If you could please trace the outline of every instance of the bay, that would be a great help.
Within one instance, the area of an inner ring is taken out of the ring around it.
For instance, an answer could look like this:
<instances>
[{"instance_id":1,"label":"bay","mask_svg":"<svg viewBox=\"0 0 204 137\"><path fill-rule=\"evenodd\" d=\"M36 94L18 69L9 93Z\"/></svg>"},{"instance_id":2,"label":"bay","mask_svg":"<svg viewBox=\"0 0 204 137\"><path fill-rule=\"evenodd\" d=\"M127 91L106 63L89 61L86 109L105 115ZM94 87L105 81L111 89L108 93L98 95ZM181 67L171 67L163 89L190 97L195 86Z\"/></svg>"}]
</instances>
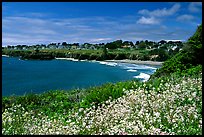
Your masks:
<instances>
[{"instance_id":1,"label":"bay","mask_svg":"<svg viewBox=\"0 0 204 137\"><path fill-rule=\"evenodd\" d=\"M120 63L101 62L79 61L57 60L21 60L17 57L2 57L2 96L19 95L23 95L27 93L42 93L51 90L69 90L77 88L88 88L94 86L98 86L109 82L113 83L121 81L131 80L135 78L144 81L148 79L149 75L153 74L159 66L138 65L134 64Z\"/></svg>"}]
</instances>

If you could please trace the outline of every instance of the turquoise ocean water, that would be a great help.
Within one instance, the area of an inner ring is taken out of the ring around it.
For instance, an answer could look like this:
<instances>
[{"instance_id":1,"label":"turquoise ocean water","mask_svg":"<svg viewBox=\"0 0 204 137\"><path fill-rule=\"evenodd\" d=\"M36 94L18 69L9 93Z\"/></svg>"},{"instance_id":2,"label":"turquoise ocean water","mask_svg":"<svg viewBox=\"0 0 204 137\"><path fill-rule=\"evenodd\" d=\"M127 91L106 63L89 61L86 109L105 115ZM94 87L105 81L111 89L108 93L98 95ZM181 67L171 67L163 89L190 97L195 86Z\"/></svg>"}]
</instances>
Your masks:
<instances>
[{"instance_id":1,"label":"turquoise ocean water","mask_svg":"<svg viewBox=\"0 0 204 137\"><path fill-rule=\"evenodd\" d=\"M82 61L55 60L21 60L16 57L2 57L2 96L19 95L23 95L30 92L35 93L40 93L45 92L49 90L58 90L56 89L67 90L77 88L87 88L92 86L96 86L104 84L110 82L114 83L120 81L124 81L134 79L136 78L142 81L148 80L149 75L154 73L159 66L152 66L121 63L94 62Z\"/></svg>"}]
</instances>

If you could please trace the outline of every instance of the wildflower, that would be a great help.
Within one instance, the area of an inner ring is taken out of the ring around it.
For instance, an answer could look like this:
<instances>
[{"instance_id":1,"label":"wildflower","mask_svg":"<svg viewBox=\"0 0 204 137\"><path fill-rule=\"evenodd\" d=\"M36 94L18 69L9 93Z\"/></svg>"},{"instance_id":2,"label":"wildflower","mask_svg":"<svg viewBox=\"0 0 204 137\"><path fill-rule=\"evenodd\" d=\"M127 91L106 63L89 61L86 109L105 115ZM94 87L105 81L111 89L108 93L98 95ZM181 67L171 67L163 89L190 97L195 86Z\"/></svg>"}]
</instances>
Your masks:
<instances>
[{"instance_id":1,"label":"wildflower","mask_svg":"<svg viewBox=\"0 0 204 137\"><path fill-rule=\"evenodd\" d=\"M80 107L79 112L82 112L83 110L83 108L81 108Z\"/></svg>"},{"instance_id":2,"label":"wildflower","mask_svg":"<svg viewBox=\"0 0 204 137\"><path fill-rule=\"evenodd\" d=\"M193 92L192 95L194 97L196 97L196 92Z\"/></svg>"},{"instance_id":3,"label":"wildflower","mask_svg":"<svg viewBox=\"0 0 204 137\"><path fill-rule=\"evenodd\" d=\"M159 112L156 112L155 115L157 118L161 115L160 114Z\"/></svg>"}]
</instances>

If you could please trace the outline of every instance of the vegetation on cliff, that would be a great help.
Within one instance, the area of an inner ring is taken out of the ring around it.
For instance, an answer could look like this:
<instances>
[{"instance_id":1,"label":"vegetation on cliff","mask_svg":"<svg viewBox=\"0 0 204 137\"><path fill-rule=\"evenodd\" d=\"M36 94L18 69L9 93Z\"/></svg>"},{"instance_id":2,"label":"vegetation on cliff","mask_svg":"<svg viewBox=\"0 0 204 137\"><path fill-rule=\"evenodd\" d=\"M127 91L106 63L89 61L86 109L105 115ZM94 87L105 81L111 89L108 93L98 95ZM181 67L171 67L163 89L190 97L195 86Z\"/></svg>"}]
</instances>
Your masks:
<instances>
[{"instance_id":1,"label":"vegetation on cliff","mask_svg":"<svg viewBox=\"0 0 204 137\"><path fill-rule=\"evenodd\" d=\"M197 29L195 33L192 37L190 37L188 41L181 51L180 51L174 56L163 63L162 67L157 70L151 77L152 78L159 77L163 76L168 75L175 72L182 74L183 73L185 74L188 70L189 68L199 66L197 65L201 65L203 60L202 53L203 48L202 47L202 23Z\"/></svg>"}]
</instances>

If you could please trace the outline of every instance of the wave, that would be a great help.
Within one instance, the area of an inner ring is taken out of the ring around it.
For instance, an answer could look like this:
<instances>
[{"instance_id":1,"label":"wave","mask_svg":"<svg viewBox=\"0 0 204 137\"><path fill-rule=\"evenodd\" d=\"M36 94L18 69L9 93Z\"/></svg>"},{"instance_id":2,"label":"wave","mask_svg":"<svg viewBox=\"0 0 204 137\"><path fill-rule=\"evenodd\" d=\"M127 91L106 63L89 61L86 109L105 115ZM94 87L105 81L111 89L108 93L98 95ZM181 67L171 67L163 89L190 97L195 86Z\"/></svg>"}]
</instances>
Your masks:
<instances>
[{"instance_id":1,"label":"wave","mask_svg":"<svg viewBox=\"0 0 204 137\"><path fill-rule=\"evenodd\" d=\"M98 63L110 66L117 66L117 63L113 62L107 62L101 61Z\"/></svg>"},{"instance_id":2,"label":"wave","mask_svg":"<svg viewBox=\"0 0 204 137\"><path fill-rule=\"evenodd\" d=\"M147 69L156 70L157 68L145 65L140 65L132 64L122 63L117 64L124 69L129 69L127 70L132 69L141 69L142 70Z\"/></svg>"},{"instance_id":3,"label":"wave","mask_svg":"<svg viewBox=\"0 0 204 137\"><path fill-rule=\"evenodd\" d=\"M78 59L70 58L56 58L54 59L63 60L76 61L80 61Z\"/></svg>"},{"instance_id":4,"label":"wave","mask_svg":"<svg viewBox=\"0 0 204 137\"><path fill-rule=\"evenodd\" d=\"M70 61L80 61L77 59L73 59Z\"/></svg>"},{"instance_id":5,"label":"wave","mask_svg":"<svg viewBox=\"0 0 204 137\"><path fill-rule=\"evenodd\" d=\"M2 55L2 57L10 57L7 55Z\"/></svg>"},{"instance_id":6,"label":"wave","mask_svg":"<svg viewBox=\"0 0 204 137\"><path fill-rule=\"evenodd\" d=\"M99 61L93 60L86 60L89 62L97 63L98 62L99 64Z\"/></svg>"},{"instance_id":7,"label":"wave","mask_svg":"<svg viewBox=\"0 0 204 137\"><path fill-rule=\"evenodd\" d=\"M86 59L84 60L80 60L78 61L84 62L89 60Z\"/></svg>"},{"instance_id":8,"label":"wave","mask_svg":"<svg viewBox=\"0 0 204 137\"><path fill-rule=\"evenodd\" d=\"M130 72L137 72L137 70L132 69L130 69L126 71Z\"/></svg>"},{"instance_id":9,"label":"wave","mask_svg":"<svg viewBox=\"0 0 204 137\"><path fill-rule=\"evenodd\" d=\"M138 78L143 79L142 81L144 82L148 80L150 77L151 76L145 73L141 73L137 76L133 76L134 78Z\"/></svg>"}]
</instances>

